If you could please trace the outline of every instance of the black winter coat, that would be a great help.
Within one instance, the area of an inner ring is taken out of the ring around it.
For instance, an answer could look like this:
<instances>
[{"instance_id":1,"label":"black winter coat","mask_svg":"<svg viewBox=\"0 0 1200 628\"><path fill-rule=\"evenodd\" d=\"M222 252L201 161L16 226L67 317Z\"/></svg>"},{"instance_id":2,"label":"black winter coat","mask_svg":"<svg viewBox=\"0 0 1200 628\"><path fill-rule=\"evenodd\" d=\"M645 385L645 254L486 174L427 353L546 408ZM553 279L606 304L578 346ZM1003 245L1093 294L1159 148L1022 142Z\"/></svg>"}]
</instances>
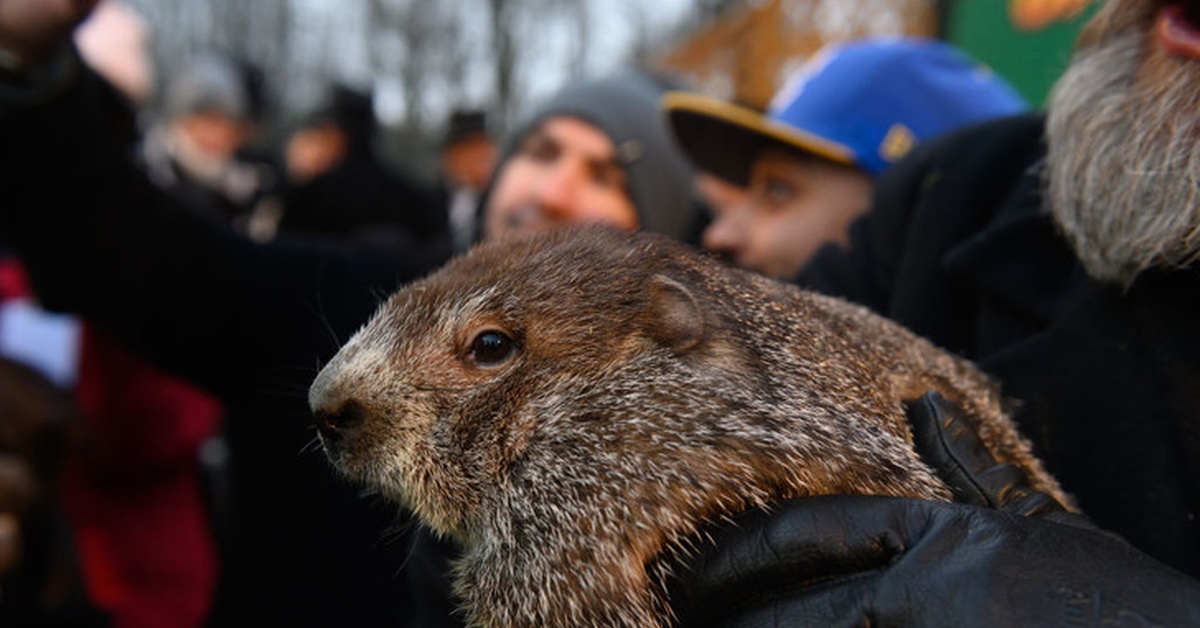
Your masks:
<instances>
[{"instance_id":1,"label":"black winter coat","mask_svg":"<svg viewBox=\"0 0 1200 628\"><path fill-rule=\"evenodd\" d=\"M434 242L447 237L447 219L432 186L423 186L364 149L351 154L328 171L303 184L292 187L284 195L284 213L279 226L280 233L300 233L350 239L373 229L402 229L420 242Z\"/></svg>"},{"instance_id":2,"label":"black winter coat","mask_svg":"<svg viewBox=\"0 0 1200 628\"><path fill-rule=\"evenodd\" d=\"M0 113L0 235L24 260L45 306L77 313L112 331L144 356L219 395L230 413L225 432L231 449L234 519L221 569L216 624L233 626L392 627L405 625L412 606L398 575L409 553L400 528L385 534L396 518L396 507L359 495L359 489L337 478L316 442L306 403L307 385L319 369L395 288L431 269L426 255L391 255L386 261L343 248L284 240L261 246L208 222L153 186L128 157L128 115L99 80L87 73L65 94L48 105Z\"/></svg>"},{"instance_id":3,"label":"black winter coat","mask_svg":"<svg viewBox=\"0 0 1200 628\"><path fill-rule=\"evenodd\" d=\"M1200 271L1196 267L1146 272L1127 291L1088 278L1043 208L1040 166L1044 157L1042 118L1030 116L1004 120L958 133L926 147L888 172L879 184L874 212L853 226L850 249L826 248L807 268L800 283L857 300L942 345L975 360L1001 380L1004 392L1019 401L1018 421L1050 468L1096 524L1118 533L1145 552L1189 574L1200 577L1200 501Z\"/></svg>"}]
</instances>

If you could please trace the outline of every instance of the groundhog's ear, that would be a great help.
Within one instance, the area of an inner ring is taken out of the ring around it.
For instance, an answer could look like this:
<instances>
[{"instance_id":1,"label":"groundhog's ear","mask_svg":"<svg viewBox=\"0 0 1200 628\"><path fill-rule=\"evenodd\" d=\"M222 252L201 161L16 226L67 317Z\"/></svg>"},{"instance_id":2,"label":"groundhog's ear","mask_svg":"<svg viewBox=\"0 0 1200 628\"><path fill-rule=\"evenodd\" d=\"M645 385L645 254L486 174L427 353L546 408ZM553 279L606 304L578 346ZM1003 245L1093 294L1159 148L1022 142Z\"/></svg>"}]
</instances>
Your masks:
<instances>
[{"instance_id":1,"label":"groundhog's ear","mask_svg":"<svg viewBox=\"0 0 1200 628\"><path fill-rule=\"evenodd\" d=\"M705 331L705 324L702 310L688 288L676 281L663 275L655 275L650 281L650 308L648 319L649 332L655 339L678 355L685 353L699 344L703 339Z\"/></svg>"}]
</instances>

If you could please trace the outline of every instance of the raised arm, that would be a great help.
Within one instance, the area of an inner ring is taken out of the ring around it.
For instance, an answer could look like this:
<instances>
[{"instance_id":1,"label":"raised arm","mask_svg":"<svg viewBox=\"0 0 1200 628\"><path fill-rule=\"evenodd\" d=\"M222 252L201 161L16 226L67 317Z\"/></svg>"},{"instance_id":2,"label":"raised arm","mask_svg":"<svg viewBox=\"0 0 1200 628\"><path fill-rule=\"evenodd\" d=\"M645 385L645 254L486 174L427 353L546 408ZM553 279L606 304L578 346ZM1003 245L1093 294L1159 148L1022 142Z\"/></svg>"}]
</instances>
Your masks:
<instances>
[{"instance_id":1,"label":"raised arm","mask_svg":"<svg viewBox=\"0 0 1200 628\"><path fill-rule=\"evenodd\" d=\"M428 263L415 254L410 266L393 256L386 262L344 249L311 242L281 242L260 246L200 219L175 198L157 189L131 160L133 117L112 89L82 64L69 42L69 27L77 23L91 3L31 0L0 0L0 47L11 46L21 64L0 78L0 238L20 254L44 303L52 309L76 312L112 331L144 355L220 393L270 384L302 390L320 362L372 313L379 298L404 281L424 272Z\"/></svg>"}]
</instances>

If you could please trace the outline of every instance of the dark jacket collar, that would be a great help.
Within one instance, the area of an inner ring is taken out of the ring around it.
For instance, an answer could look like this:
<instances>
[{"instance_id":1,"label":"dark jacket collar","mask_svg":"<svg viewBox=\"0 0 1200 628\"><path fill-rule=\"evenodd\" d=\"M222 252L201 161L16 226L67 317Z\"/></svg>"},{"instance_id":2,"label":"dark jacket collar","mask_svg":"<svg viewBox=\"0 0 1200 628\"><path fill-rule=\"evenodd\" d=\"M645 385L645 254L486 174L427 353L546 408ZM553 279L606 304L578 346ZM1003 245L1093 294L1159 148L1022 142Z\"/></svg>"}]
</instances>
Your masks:
<instances>
[{"instance_id":1,"label":"dark jacket collar","mask_svg":"<svg viewBox=\"0 0 1200 628\"><path fill-rule=\"evenodd\" d=\"M1057 230L1048 212L1043 209L1041 179L1042 161L1025 171L1008 197L1003 200L993 220L980 232L947 251L944 260L945 267L961 277L976 289L990 295L1010 308L1045 321L1051 320L1062 304L1080 283L1087 281L1069 246Z\"/></svg>"}]
</instances>

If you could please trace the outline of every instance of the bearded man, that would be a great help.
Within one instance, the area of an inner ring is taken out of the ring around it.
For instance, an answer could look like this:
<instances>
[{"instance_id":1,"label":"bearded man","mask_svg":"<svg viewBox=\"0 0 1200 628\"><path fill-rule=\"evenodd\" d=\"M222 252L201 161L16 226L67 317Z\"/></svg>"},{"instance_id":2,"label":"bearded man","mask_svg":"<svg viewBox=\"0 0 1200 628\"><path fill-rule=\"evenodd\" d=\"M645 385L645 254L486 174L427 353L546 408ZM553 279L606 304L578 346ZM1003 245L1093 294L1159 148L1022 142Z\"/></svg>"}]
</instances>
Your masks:
<instances>
[{"instance_id":1,"label":"bearded man","mask_svg":"<svg viewBox=\"0 0 1200 628\"><path fill-rule=\"evenodd\" d=\"M1002 380L1007 393L1019 400L1022 427L1092 520L1192 576L1200 570L1200 395L1200 328L1192 314L1200 310L1200 272L1190 265L1200 249L1200 22L1188 21L1200 2L1168 3L1145 0L1116 0L1103 7L1082 32L1073 61L1053 90L1046 116L1011 119L954 136L916 157L882 187L873 216L857 226L851 250L825 250L803 277L815 287L862 301L942 345L974 359Z\"/></svg>"},{"instance_id":2,"label":"bearded man","mask_svg":"<svg viewBox=\"0 0 1200 628\"><path fill-rule=\"evenodd\" d=\"M1088 518L1074 516L1029 491L1013 470L977 457L969 430L956 422L953 408L937 407L932 446L946 454L943 470L958 474L959 499L985 506L925 504L904 500L826 498L799 501L718 537L718 550L697 563L684 616L718 618L748 590L760 601L741 603L735 625L1200 625L1200 360L1200 66L1200 1L1110 0L1082 32L1071 64L1054 89L1046 115L1004 119L927 144L881 179L871 213L853 226L849 248L826 247L799 278L810 287L857 300L976 362L1000 379L1025 433Z\"/></svg>"}]
</instances>

